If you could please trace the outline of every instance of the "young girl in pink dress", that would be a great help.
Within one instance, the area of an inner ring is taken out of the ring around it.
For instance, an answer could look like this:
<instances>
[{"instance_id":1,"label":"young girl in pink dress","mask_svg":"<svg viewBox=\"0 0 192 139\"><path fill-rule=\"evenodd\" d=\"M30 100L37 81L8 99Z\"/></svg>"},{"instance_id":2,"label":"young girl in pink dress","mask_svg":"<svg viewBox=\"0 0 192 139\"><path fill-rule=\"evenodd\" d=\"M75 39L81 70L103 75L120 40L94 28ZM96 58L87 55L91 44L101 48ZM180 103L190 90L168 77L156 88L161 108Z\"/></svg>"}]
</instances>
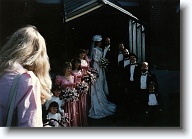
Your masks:
<instances>
[{"instance_id":1,"label":"young girl in pink dress","mask_svg":"<svg viewBox=\"0 0 192 139\"><path fill-rule=\"evenodd\" d=\"M63 66L63 71L64 75L57 75L56 78L55 83L57 84L61 84L61 86L64 92L64 94L66 90L70 89L75 90L75 77L71 74L72 70L72 67L71 62L65 62ZM72 99L74 100L66 99L65 98L64 109L65 113L68 113L69 119L69 121L68 126L72 126L74 127L78 126L79 120L78 122L79 117L78 102L79 104L78 99Z\"/></svg>"},{"instance_id":2,"label":"young girl in pink dress","mask_svg":"<svg viewBox=\"0 0 192 139\"><path fill-rule=\"evenodd\" d=\"M81 126L85 126L89 125L87 123L87 108L86 110L87 106L87 90L85 91L80 90L76 89L79 91L79 125ZM77 59L72 60L72 75L74 75L75 79L76 86L77 88L79 84L80 85L85 84L85 83L86 82L82 81L83 75L81 69L81 63L80 59L76 58Z\"/></svg>"}]
</instances>

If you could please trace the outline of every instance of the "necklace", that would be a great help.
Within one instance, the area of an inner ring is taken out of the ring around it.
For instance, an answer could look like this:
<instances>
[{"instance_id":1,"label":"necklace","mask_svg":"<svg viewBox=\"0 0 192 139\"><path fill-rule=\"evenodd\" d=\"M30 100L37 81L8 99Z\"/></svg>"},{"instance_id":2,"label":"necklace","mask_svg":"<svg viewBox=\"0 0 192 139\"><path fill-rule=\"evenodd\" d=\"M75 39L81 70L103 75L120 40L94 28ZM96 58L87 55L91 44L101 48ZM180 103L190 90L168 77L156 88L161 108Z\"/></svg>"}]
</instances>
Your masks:
<instances>
[{"instance_id":1,"label":"necklace","mask_svg":"<svg viewBox=\"0 0 192 139\"><path fill-rule=\"evenodd\" d=\"M66 80L70 81L69 80L71 79L71 75L67 76L64 76Z\"/></svg>"},{"instance_id":2,"label":"necklace","mask_svg":"<svg viewBox=\"0 0 192 139\"><path fill-rule=\"evenodd\" d=\"M75 73L78 73L80 71L76 69L72 71Z\"/></svg>"}]
</instances>

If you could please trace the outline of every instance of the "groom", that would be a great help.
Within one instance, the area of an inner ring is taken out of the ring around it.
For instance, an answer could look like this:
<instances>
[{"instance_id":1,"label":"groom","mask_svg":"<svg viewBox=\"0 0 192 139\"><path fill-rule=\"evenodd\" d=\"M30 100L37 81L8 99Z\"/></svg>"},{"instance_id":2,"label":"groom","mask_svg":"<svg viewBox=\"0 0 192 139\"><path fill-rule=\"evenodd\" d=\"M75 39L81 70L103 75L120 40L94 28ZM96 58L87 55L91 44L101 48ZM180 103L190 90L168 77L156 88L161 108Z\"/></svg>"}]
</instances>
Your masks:
<instances>
[{"instance_id":1,"label":"groom","mask_svg":"<svg viewBox=\"0 0 192 139\"><path fill-rule=\"evenodd\" d=\"M109 94L115 94L116 92L115 93L116 85L118 83L114 82L118 80L116 80L117 74L116 76L117 71L116 70L118 65L116 64L118 63L116 58L116 54L117 50L109 44L112 42L110 42L110 38L107 37L104 41L106 42L104 42L103 53L103 57L109 60L110 63L109 64L106 70L105 71L108 87L109 90Z\"/></svg>"}]
</instances>

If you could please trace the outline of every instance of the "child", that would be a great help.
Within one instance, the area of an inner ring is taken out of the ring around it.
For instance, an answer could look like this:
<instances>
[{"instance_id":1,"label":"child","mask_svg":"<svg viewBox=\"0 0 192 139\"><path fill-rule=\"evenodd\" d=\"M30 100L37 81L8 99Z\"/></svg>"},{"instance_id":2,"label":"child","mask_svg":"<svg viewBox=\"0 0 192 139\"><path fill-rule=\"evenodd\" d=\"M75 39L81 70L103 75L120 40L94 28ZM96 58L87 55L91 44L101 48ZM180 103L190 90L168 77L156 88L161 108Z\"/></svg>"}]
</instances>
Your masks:
<instances>
[{"instance_id":1,"label":"child","mask_svg":"<svg viewBox=\"0 0 192 139\"><path fill-rule=\"evenodd\" d=\"M153 82L151 82L148 87L148 97L147 101L146 114L150 123L147 123L149 124L151 123L153 125L160 124L162 109L162 100L161 95L157 92L155 92L155 83Z\"/></svg>"},{"instance_id":2,"label":"child","mask_svg":"<svg viewBox=\"0 0 192 139\"><path fill-rule=\"evenodd\" d=\"M61 115L58 110L58 106L59 106L57 102L53 101L54 102L51 102L48 109L48 113L47 118L50 119L54 119L58 121L56 121L52 120L54 121L48 121L52 123L50 124L55 127L60 127L60 124L59 124L61 121Z\"/></svg>"},{"instance_id":3,"label":"child","mask_svg":"<svg viewBox=\"0 0 192 139\"><path fill-rule=\"evenodd\" d=\"M48 109L48 108L50 104L50 103L54 101L58 103L58 108L60 109L58 109L61 114L63 115L64 113L64 108L63 110L64 103L63 99L60 98L61 92L61 87L59 85L55 85L53 86L51 92L52 90L53 95L50 100L47 100L45 104L46 108L47 111Z\"/></svg>"}]
</instances>

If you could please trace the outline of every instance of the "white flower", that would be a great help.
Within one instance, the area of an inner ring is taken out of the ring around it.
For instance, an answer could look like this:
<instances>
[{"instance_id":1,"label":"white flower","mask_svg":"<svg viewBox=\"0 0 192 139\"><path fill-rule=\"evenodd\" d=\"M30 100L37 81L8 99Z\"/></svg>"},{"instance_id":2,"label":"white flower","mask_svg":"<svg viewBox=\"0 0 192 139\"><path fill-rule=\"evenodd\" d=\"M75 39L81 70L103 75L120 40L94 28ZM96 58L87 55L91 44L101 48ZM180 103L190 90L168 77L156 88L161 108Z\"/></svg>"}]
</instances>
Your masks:
<instances>
[{"instance_id":1,"label":"white flower","mask_svg":"<svg viewBox=\"0 0 192 139\"><path fill-rule=\"evenodd\" d=\"M103 58L99 61L101 62L99 63L102 68L107 68L107 67L109 63L108 59Z\"/></svg>"}]
</instances>

